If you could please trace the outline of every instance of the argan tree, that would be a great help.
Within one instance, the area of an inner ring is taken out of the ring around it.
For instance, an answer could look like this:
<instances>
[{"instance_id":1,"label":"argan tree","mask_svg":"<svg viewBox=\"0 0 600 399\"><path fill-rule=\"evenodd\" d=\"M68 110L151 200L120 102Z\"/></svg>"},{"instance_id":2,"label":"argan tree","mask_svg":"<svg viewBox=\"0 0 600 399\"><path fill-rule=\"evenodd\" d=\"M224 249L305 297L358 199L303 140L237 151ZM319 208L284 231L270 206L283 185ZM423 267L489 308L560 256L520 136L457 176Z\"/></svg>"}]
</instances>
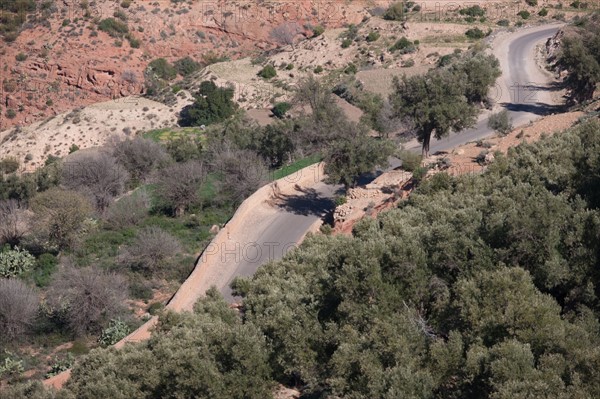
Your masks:
<instances>
[{"instance_id":1,"label":"argan tree","mask_svg":"<svg viewBox=\"0 0 600 399\"><path fill-rule=\"evenodd\" d=\"M470 104L465 94L466 86L464 79L457 79L456 74L446 70L430 70L427 74L418 76L395 78L393 83L395 91L389 96L396 115L407 120L416 128L417 138L422 145L422 156L426 158L429 154L430 143L432 134L438 139L448 135L452 131L459 131L475 124L477 112L476 108Z\"/></svg>"}]
</instances>

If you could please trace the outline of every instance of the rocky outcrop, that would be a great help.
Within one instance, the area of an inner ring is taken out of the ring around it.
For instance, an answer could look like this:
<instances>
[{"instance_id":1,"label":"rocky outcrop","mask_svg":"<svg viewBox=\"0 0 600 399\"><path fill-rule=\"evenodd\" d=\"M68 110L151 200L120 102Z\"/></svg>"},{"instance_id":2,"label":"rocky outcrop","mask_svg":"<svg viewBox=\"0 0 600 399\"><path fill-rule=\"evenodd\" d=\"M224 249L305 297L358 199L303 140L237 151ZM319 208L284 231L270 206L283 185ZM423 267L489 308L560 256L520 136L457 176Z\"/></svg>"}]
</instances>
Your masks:
<instances>
[{"instance_id":1,"label":"rocky outcrop","mask_svg":"<svg viewBox=\"0 0 600 399\"><path fill-rule=\"evenodd\" d=\"M151 3L135 1L127 8L122 8L117 1L99 0L86 10L77 2L57 3L57 11L49 15L44 14L45 22L28 26L13 43L7 44L2 58L11 73L0 78L0 103L17 112L13 119L7 119L4 111L0 120L0 130L29 121L42 118L92 103L143 92L143 71L152 59L163 57L171 61L188 56L200 61L209 52L234 58L245 56L258 49L270 49L278 45L270 33L273 29L283 24L294 23L301 27L298 38L308 34L308 27L319 24L329 28L360 22L366 11L364 3L308 0L273 2L238 2L227 0L208 2L157 2ZM139 48L132 47L126 38L115 38L98 29L97 21L116 15L125 19L131 36L140 42ZM27 56L26 60L16 61L20 53Z\"/></svg>"}]
</instances>

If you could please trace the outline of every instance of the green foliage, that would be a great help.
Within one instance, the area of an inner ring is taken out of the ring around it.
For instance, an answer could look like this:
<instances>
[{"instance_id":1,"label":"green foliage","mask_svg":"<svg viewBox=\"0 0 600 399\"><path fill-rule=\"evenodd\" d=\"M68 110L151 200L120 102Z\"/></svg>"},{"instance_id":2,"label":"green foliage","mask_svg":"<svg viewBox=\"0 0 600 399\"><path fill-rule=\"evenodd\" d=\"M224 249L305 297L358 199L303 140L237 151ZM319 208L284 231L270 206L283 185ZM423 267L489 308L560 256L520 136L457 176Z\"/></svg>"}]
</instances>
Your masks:
<instances>
[{"instance_id":1,"label":"green foliage","mask_svg":"<svg viewBox=\"0 0 600 399\"><path fill-rule=\"evenodd\" d=\"M459 12L460 15L464 15L472 17L481 17L485 16L485 10L478 5L474 5L469 7L460 9Z\"/></svg>"},{"instance_id":2,"label":"green foliage","mask_svg":"<svg viewBox=\"0 0 600 399\"><path fill-rule=\"evenodd\" d=\"M177 71L168 61L163 58L159 58L150 62L148 66L151 71L158 77L165 80L173 80L177 75Z\"/></svg>"},{"instance_id":3,"label":"green foliage","mask_svg":"<svg viewBox=\"0 0 600 399\"><path fill-rule=\"evenodd\" d=\"M0 252L0 277L4 278L17 277L31 269L35 263L35 259L28 251L17 248L10 250Z\"/></svg>"},{"instance_id":4,"label":"green foliage","mask_svg":"<svg viewBox=\"0 0 600 399\"><path fill-rule=\"evenodd\" d=\"M316 74L320 74L324 70L322 66L320 65L318 65L318 66L314 68L313 72Z\"/></svg>"},{"instance_id":5,"label":"green foliage","mask_svg":"<svg viewBox=\"0 0 600 399\"><path fill-rule=\"evenodd\" d=\"M488 122L488 127L492 129L498 133L502 135L506 135L512 131L513 127L511 119L507 110L503 110L495 114L490 115Z\"/></svg>"},{"instance_id":6,"label":"green foliage","mask_svg":"<svg viewBox=\"0 0 600 399\"><path fill-rule=\"evenodd\" d=\"M475 28L471 28L466 31L465 34L469 39L476 40L486 37L486 33L481 30L480 28L476 27Z\"/></svg>"},{"instance_id":7,"label":"green foliage","mask_svg":"<svg viewBox=\"0 0 600 399\"><path fill-rule=\"evenodd\" d=\"M344 69L344 73L349 74L355 74L359 71L358 70L357 66L353 63L349 63L347 67Z\"/></svg>"},{"instance_id":8,"label":"green foliage","mask_svg":"<svg viewBox=\"0 0 600 399\"><path fill-rule=\"evenodd\" d=\"M526 10L523 10L517 13L518 17L519 16L524 20L526 20L530 18L531 14L530 12Z\"/></svg>"},{"instance_id":9,"label":"green foliage","mask_svg":"<svg viewBox=\"0 0 600 399\"><path fill-rule=\"evenodd\" d=\"M79 146L75 145L77 144L72 144L69 148L69 154L71 154L79 150Z\"/></svg>"},{"instance_id":10,"label":"green foliage","mask_svg":"<svg viewBox=\"0 0 600 399\"><path fill-rule=\"evenodd\" d=\"M477 110L465 98L466 84L465 79L457 79L455 74L446 70L431 70L424 76L416 76L409 78L405 76L400 79L395 78L394 83L395 89L390 98L395 114L403 118L409 118L417 129L417 137L423 145L423 157L428 155L431 134L435 132L435 137L440 138L448 134L451 130L458 131L470 126L475 123Z\"/></svg>"},{"instance_id":11,"label":"green foliage","mask_svg":"<svg viewBox=\"0 0 600 399\"><path fill-rule=\"evenodd\" d=\"M547 16L548 15L548 11L545 7L543 8L538 12L538 16L543 17Z\"/></svg>"},{"instance_id":12,"label":"green foliage","mask_svg":"<svg viewBox=\"0 0 600 399\"><path fill-rule=\"evenodd\" d=\"M384 140L375 139L368 136L366 131L361 127L350 124L343 128L344 134L336 138L330 143L324 156L325 168L325 172L328 176L328 181L336 183L341 183L347 188L355 185L359 176L365 173L374 171L375 167L381 165L386 165L388 158L392 152L391 144Z\"/></svg>"},{"instance_id":13,"label":"green foliage","mask_svg":"<svg viewBox=\"0 0 600 399\"><path fill-rule=\"evenodd\" d=\"M422 156L418 154L411 151L405 150L401 150L397 155L402 162L402 169L403 169L409 172L414 172L417 168L421 166Z\"/></svg>"},{"instance_id":14,"label":"green foliage","mask_svg":"<svg viewBox=\"0 0 600 399\"><path fill-rule=\"evenodd\" d=\"M123 22L117 20L111 17L112 18L108 18L101 20L98 24L98 29L105 32L111 36L111 37L120 38L124 37L129 31L127 24Z\"/></svg>"},{"instance_id":15,"label":"green foliage","mask_svg":"<svg viewBox=\"0 0 600 399\"><path fill-rule=\"evenodd\" d=\"M343 48L349 48L353 41L351 39L347 38L344 38L341 44L342 49Z\"/></svg>"},{"instance_id":16,"label":"green foliage","mask_svg":"<svg viewBox=\"0 0 600 399\"><path fill-rule=\"evenodd\" d=\"M370 31L366 38L367 43L368 42L373 42L377 41L380 37L380 33L375 31Z\"/></svg>"},{"instance_id":17,"label":"green foliage","mask_svg":"<svg viewBox=\"0 0 600 399\"><path fill-rule=\"evenodd\" d=\"M21 52L15 56L16 60L17 61L21 62L26 60L28 58L27 55Z\"/></svg>"},{"instance_id":18,"label":"green foliage","mask_svg":"<svg viewBox=\"0 0 600 399\"><path fill-rule=\"evenodd\" d=\"M277 72L273 65L269 64L264 67L258 72L258 76L262 77L264 79L270 79L276 76L277 76Z\"/></svg>"},{"instance_id":19,"label":"green foliage","mask_svg":"<svg viewBox=\"0 0 600 399\"><path fill-rule=\"evenodd\" d=\"M271 398L274 385L271 380L266 339L254 325L246 323L242 324L239 318L212 289L207 297L196 305L195 314L167 314L162 317L158 327L148 342L135 345L129 345L119 350L110 349L96 350L75 367L66 390L76 397L113 397L117 398L146 397L208 397L218 399L260 399Z\"/></svg>"},{"instance_id":20,"label":"green foliage","mask_svg":"<svg viewBox=\"0 0 600 399\"><path fill-rule=\"evenodd\" d=\"M6 351L5 354L4 360L2 364L0 364L0 378L4 379L8 377L12 377L20 375L24 370L23 361L19 359L10 352Z\"/></svg>"},{"instance_id":21,"label":"green foliage","mask_svg":"<svg viewBox=\"0 0 600 399\"><path fill-rule=\"evenodd\" d=\"M50 378L72 368L75 362L75 360L72 354L68 352L67 357L55 358L51 366L49 371L45 374L45 378Z\"/></svg>"},{"instance_id":22,"label":"green foliage","mask_svg":"<svg viewBox=\"0 0 600 399\"><path fill-rule=\"evenodd\" d=\"M187 76L197 71L201 68L201 65L188 56L175 61L174 66L178 73L183 76Z\"/></svg>"},{"instance_id":23,"label":"green foliage","mask_svg":"<svg viewBox=\"0 0 600 399\"><path fill-rule=\"evenodd\" d=\"M58 262L56 256L49 253L42 253L38 258L36 262L35 268L32 270L31 274L35 283L39 287L43 287L48 286L51 280L52 275L56 270Z\"/></svg>"},{"instance_id":24,"label":"green foliage","mask_svg":"<svg viewBox=\"0 0 600 399\"><path fill-rule=\"evenodd\" d=\"M398 2L389 6L385 12L383 16L384 19L389 20L397 21L401 21L405 20L406 13L407 11L403 2Z\"/></svg>"},{"instance_id":25,"label":"green foliage","mask_svg":"<svg viewBox=\"0 0 600 399\"><path fill-rule=\"evenodd\" d=\"M234 90L231 88L224 88L216 86L214 82L210 81L201 82L199 92L194 95L195 101L192 105L187 106L181 111L179 124L182 126L198 126L221 122L232 116L238 108L233 100Z\"/></svg>"},{"instance_id":26,"label":"green foliage","mask_svg":"<svg viewBox=\"0 0 600 399\"><path fill-rule=\"evenodd\" d=\"M8 157L1 160L0 161L0 174L10 174L16 172L19 168L20 164L18 160L16 158L12 157Z\"/></svg>"},{"instance_id":27,"label":"green foliage","mask_svg":"<svg viewBox=\"0 0 600 399\"><path fill-rule=\"evenodd\" d=\"M526 4L533 7L538 5L538 1L536 0L525 0Z\"/></svg>"},{"instance_id":28,"label":"green foliage","mask_svg":"<svg viewBox=\"0 0 600 399\"><path fill-rule=\"evenodd\" d=\"M277 118L282 119L284 118L286 113L292 108L291 104L287 102L280 102L275 104L275 105L271 110L271 111Z\"/></svg>"},{"instance_id":29,"label":"green foliage","mask_svg":"<svg viewBox=\"0 0 600 399\"><path fill-rule=\"evenodd\" d=\"M405 54L414 53L417 49L416 45L405 37L403 36L394 43L389 49L390 52L394 52L398 51L401 54Z\"/></svg>"},{"instance_id":30,"label":"green foliage","mask_svg":"<svg viewBox=\"0 0 600 399\"><path fill-rule=\"evenodd\" d=\"M567 35L561 40L561 51L556 62L556 66L562 70L566 70L568 74L564 80L571 102L583 102L592 99L597 85L600 80L600 45L597 39L600 32L600 16L594 15L588 19L582 19L580 26L575 28L575 32Z\"/></svg>"},{"instance_id":31,"label":"green foliage","mask_svg":"<svg viewBox=\"0 0 600 399\"><path fill-rule=\"evenodd\" d=\"M502 19L497 22L497 24L498 26L507 27L510 25L510 21L507 19Z\"/></svg>"},{"instance_id":32,"label":"green foliage","mask_svg":"<svg viewBox=\"0 0 600 399\"><path fill-rule=\"evenodd\" d=\"M131 331L128 325L123 321L119 319L113 319L105 329L103 329L98 340L99 344L104 347L116 344L118 342L122 339L126 337Z\"/></svg>"},{"instance_id":33,"label":"green foliage","mask_svg":"<svg viewBox=\"0 0 600 399\"><path fill-rule=\"evenodd\" d=\"M313 28L313 37L317 37L323 34L325 30L321 25L318 25Z\"/></svg>"}]
</instances>

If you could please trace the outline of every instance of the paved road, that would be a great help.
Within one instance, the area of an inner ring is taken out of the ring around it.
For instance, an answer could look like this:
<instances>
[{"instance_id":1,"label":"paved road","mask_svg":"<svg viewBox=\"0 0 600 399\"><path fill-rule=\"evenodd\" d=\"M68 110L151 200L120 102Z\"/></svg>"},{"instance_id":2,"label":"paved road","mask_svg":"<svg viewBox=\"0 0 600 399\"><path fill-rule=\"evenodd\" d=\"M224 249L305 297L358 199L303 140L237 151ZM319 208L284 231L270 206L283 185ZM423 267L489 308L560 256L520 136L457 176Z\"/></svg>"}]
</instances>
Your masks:
<instances>
[{"instance_id":1,"label":"paved road","mask_svg":"<svg viewBox=\"0 0 600 399\"><path fill-rule=\"evenodd\" d=\"M333 206L331 199L338 187L319 183L313 187L314 191L302 197L293 198L278 212L268 216L255 229L251 229L245 243L241 243L237 252L232 246L231 261L237 264L227 283L217 288L221 291L227 301L232 302L239 298L233 298L229 285L235 276L252 276L260 266L271 260L280 259L287 251L295 246L314 222L325 215ZM494 40L494 53L501 62L503 73L497 84L495 95L498 104L509 110L515 126L526 123L552 110L550 97L544 88L548 81L548 77L539 71L533 58L533 51L536 45L552 36L559 29L558 25L517 32ZM483 138L493 134L487 127L487 116L481 118L476 127L440 140L432 140L430 150L432 154L438 151L444 151L462 144ZM408 148L418 152L420 145L415 141L409 144ZM398 166L397 160L393 160L392 168Z\"/></svg>"},{"instance_id":2,"label":"paved road","mask_svg":"<svg viewBox=\"0 0 600 399\"><path fill-rule=\"evenodd\" d=\"M547 27L540 27L513 33L509 37L493 42L494 48L493 52L500 61L503 74L499 79L491 95L498 105L509 110L514 126L522 125L543 115L557 111L553 102L547 74L539 70L533 56L535 47L540 43L544 42L558 31L560 24ZM475 127L456 134L452 134L439 140L432 138L430 149L431 154L440 151L445 151L463 144L481 139L494 134L487 126L488 117L489 113L485 113L479 120ZM419 150L421 145L414 140L407 144L407 148L413 150Z\"/></svg>"}]
</instances>

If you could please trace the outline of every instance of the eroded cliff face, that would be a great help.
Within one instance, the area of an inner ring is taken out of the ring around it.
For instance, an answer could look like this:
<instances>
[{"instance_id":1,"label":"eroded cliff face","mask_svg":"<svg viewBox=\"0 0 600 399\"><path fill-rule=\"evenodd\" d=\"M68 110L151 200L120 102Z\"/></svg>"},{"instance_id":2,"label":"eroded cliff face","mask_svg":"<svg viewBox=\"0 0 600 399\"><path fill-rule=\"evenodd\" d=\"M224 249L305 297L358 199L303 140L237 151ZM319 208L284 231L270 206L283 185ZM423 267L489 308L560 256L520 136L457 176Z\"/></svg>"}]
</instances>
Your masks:
<instances>
[{"instance_id":1,"label":"eroded cliff face","mask_svg":"<svg viewBox=\"0 0 600 399\"><path fill-rule=\"evenodd\" d=\"M26 124L70 109L113 98L144 93L144 71L150 61L159 57L174 61L187 55L200 62L208 54L237 58L278 46L271 33L273 29L288 24L293 24L298 31L297 39L310 34L310 26L321 25L327 28L339 27L349 23L358 23L374 5L363 2L351 2L307 0L277 2L256 0L239 2L230 0L185 2L126 0L121 3L112 1L64 0L40 4L40 10L30 16L17 40L12 43L3 43L0 52L0 102L2 106L0 130L19 124ZM132 47L129 40L113 37L98 29L98 22L109 17L125 21L132 36L139 41L139 48ZM9 109L15 111L12 118L6 117Z\"/></svg>"}]
</instances>

